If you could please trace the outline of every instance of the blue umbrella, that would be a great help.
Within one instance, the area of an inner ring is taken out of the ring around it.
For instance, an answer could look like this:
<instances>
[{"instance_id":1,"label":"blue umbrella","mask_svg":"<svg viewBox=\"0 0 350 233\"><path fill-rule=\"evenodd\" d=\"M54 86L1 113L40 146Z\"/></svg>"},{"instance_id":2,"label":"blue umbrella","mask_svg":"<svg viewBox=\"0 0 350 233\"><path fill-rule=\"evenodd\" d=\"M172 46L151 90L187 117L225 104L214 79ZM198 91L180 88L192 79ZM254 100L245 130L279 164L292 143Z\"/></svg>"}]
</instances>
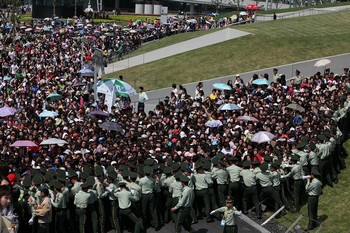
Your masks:
<instances>
[{"instance_id":1,"label":"blue umbrella","mask_svg":"<svg viewBox=\"0 0 350 233\"><path fill-rule=\"evenodd\" d=\"M224 104L220 106L219 109L220 110L238 110L242 108L240 107L235 104Z\"/></svg>"},{"instance_id":2,"label":"blue umbrella","mask_svg":"<svg viewBox=\"0 0 350 233\"><path fill-rule=\"evenodd\" d=\"M58 113L57 113L53 111L44 110L44 111L39 114L39 117L44 117L42 118L49 117L54 117L58 116Z\"/></svg>"},{"instance_id":3,"label":"blue umbrella","mask_svg":"<svg viewBox=\"0 0 350 233\"><path fill-rule=\"evenodd\" d=\"M155 28L154 25L147 25L147 29L154 29Z\"/></svg>"},{"instance_id":4,"label":"blue umbrella","mask_svg":"<svg viewBox=\"0 0 350 233\"><path fill-rule=\"evenodd\" d=\"M232 88L228 85L224 83L214 83L213 86L215 89L222 90L232 90Z\"/></svg>"},{"instance_id":5,"label":"blue umbrella","mask_svg":"<svg viewBox=\"0 0 350 233\"><path fill-rule=\"evenodd\" d=\"M269 85L269 81L268 80L263 78L260 78L255 80L251 83L253 84L258 85Z\"/></svg>"},{"instance_id":6,"label":"blue umbrella","mask_svg":"<svg viewBox=\"0 0 350 233\"><path fill-rule=\"evenodd\" d=\"M94 74L95 73L91 70L86 68L82 68L84 69L79 70L79 73L84 76L93 76Z\"/></svg>"},{"instance_id":7,"label":"blue umbrella","mask_svg":"<svg viewBox=\"0 0 350 233\"><path fill-rule=\"evenodd\" d=\"M223 123L219 120L210 120L208 121L204 124L208 127L212 128L216 128L223 125Z\"/></svg>"}]
</instances>

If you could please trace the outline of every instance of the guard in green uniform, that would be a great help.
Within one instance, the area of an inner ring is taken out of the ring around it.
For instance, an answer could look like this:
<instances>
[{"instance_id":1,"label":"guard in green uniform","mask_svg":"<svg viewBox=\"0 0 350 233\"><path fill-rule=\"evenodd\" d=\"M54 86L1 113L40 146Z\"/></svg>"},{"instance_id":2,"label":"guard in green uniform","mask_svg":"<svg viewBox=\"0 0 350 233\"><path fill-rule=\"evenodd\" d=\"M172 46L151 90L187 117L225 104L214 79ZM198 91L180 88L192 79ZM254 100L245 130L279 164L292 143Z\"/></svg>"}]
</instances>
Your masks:
<instances>
[{"instance_id":1,"label":"guard in green uniform","mask_svg":"<svg viewBox=\"0 0 350 233\"><path fill-rule=\"evenodd\" d=\"M248 206L248 202L251 198L255 207L257 218L261 219L262 218L260 209L258 196L256 184L256 177L254 172L250 171L250 168L251 164L249 161L245 161L244 163L243 161L243 169L240 173L240 175L243 179L244 187L243 200L242 198L243 204L243 213L247 215Z\"/></svg>"},{"instance_id":2,"label":"guard in green uniform","mask_svg":"<svg viewBox=\"0 0 350 233\"><path fill-rule=\"evenodd\" d=\"M270 174L268 170L268 164L265 162L263 162L260 166L261 172L257 174L256 175L256 179L260 185L261 186L261 190L260 195L259 197L261 201L265 199L269 199L274 201L275 203L275 196L273 190L273 184L271 179Z\"/></svg>"},{"instance_id":3,"label":"guard in green uniform","mask_svg":"<svg viewBox=\"0 0 350 233\"><path fill-rule=\"evenodd\" d=\"M166 176L164 181L162 182L163 184L163 193L165 197L165 209L166 207L164 219L165 223L168 223L170 220L170 209L172 206L172 194L169 192L170 186L175 180L175 179L171 172L171 168L167 166L166 165L163 169L163 171L165 175Z\"/></svg>"},{"instance_id":4,"label":"guard in green uniform","mask_svg":"<svg viewBox=\"0 0 350 233\"><path fill-rule=\"evenodd\" d=\"M92 231L93 233L97 233L98 227L98 220L96 208L97 204L97 192L94 186L95 184L95 180L93 176L89 176L86 181L86 182L89 186L87 191L90 195L89 200L88 198L87 215L92 224Z\"/></svg>"},{"instance_id":5,"label":"guard in green uniform","mask_svg":"<svg viewBox=\"0 0 350 233\"><path fill-rule=\"evenodd\" d=\"M171 208L176 206L181 196L183 187L181 182L180 180L181 174L182 176L181 172L177 172L174 176L175 180L173 183L172 182L169 188L169 191L171 195L172 199L171 204ZM172 212L173 214L172 216L175 223L176 219L177 212Z\"/></svg>"},{"instance_id":6,"label":"guard in green uniform","mask_svg":"<svg viewBox=\"0 0 350 233\"><path fill-rule=\"evenodd\" d=\"M308 179L307 182L305 189L308 195L308 208L309 222L308 226L306 230L311 230L317 227L317 219L319 196L321 195L322 191L322 184L320 180L319 181L320 174L317 170L313 169L311 175Z\"/></svg>"},{"instance_id":7,"label":"guard in green uniform","mask_svg":"<svg viewBox=\"0 0 350 233\"><path fill-rule=\"evenodd\" d=\"M74 197L74 204L76 207L76 214L78 219L79 225L79 232L81 233L85 233L85 227L87 215L87 208L90 196L91 196L91 194L87 192L90 185L88 183L84 183L80 186L81 188L81 190L76 193Z\"/></svg>"},{"instance_id":8,"label":"guard in green uniform","mask_svg":"<svg viewBox=\"0 0 350 233\"><path fill-rule=\"evenodd\" d=\"M223 233L237 233L238 231L238 229L235 217L241 215L241 211L238 211L233 205L233 201L231 197L229 195L226 200L226 206L213 210L210 214L212 215L216 213L217 212L223 213L223 218L221 224L222 225L224 226Z\"/></svg>"},{"instance_id":9,"label":"guard in green uniform","mask_svg":"<svg viewBox=\"0 0 350 233\"><path fill-rule=\"evenodd\" d=\"M174 211L178 211L177 218L175 224L175 231L176 233L180 233L182 229L182 227L187 231L191 233L195 232L191 226L191 218L190 213L194 198L195 197L193 189L192 189L188 187L188 183L190 180L189 178L183 175L181 175L180 179L183 186L184 187L182 193L181 197L178 202L176 206L171 209L174 213Z\"/></svg>"},{"instance_id":10,"label":"guard in green uniform","mask_svg":"<svg viewBox=\"0 0 350 233\"><path fill-rule=\"evenodd\" d=\"M145 176L140 179L139 182L140 187L141 185L142 191L141 202L143 219L145 225L148 221L148 213L150 212L151 214L153 225L156 230L160 230L160 226L158 222L157 214L155 206L155 203L153 191L155 186L155 181L151 176L151 175L153 171L152 167L145 165L143 169ZM147 229L147 226L144 226L145 229Z\"/></svg>"},{"instance_id":11,"label":"guard in green uniform","mask_svg":"<svg viewBox=\"0 0 350 233\"><path fill-rule=\"evenodd\" d=\"M240 174L242 168L241 168L237 166L238 160L238 158L236 157L231 157L229 160L230 166L229 166L226 168L229 174L230 184L229 182L228 195L231 196L232 196L237 209L241 209L240 202L241 204L241 193Z\"/></svg>"},{"instance_id":12,"label":"guard in green uniform","mask_svg":"<svg viewBox=\"0 0 350 233\"><path fill-rule=\"evenodd\" d=\"M55 229L57 229L57 233L65 233L66 231L64 222L65 220L65 215L67 206L66 205L65 197L62 193L62 185L59 181L55 180L53 181L54 185L54 196L52 202L52 204L55 208L55 222L56 224Z\"/></svg>"},{"instance_id":13,"label":"guard in green uniform","mask_svg":"<svg viewBox=\"0 0 350 233\"><path fill-rule=\"evenodd\" d=\"M215 179L216 179L218 187L218 194L220 205L223 206L225 205L225 200L227 195L227 191L229 178L229 174L225 167L225 163L223 161L219 161L218 168L217 170L213 172L212 178Z\"/></svg>"},{"instance_id":14,"label":"guard in green uniform","mask_svg":"<svg viewBox=\"0 0 350 233\"><path fill-rule=\"evenodd\" d=\"M105 222L106 216L104 203L106 198L106 195L105 197L103 196L104 192L104 174L103 169L101 166L97 166L95 169L95 175L96 177L95 182L95 186L94 186L97 193L97 208L100 231L100 233L105 233Z\"/></svg>"},{"instance_id":15,"label":"guard in green uniform","mask_svg":"<svg viewBox=\"0 0 350 233\"><path fill-rule=\"evenodd\" d=\"M195 210L197 211L197 216L199 216L201 210L199 201L203 200L204 204L205 212L207 220L207 222L212 222L213 220L211 216L210 215L210 202L209 195L208 186L212 184L213 182L210 175L204 173L204 171L201 163L197 163L199 164L196 164L196 171L197 171L193 176L193 180L195 188L196 201L195 206L196 206Z\"/></svg>"},{"instance_id":16,"label":"guard in green uniform","mask_svg":"<svg viewBox=\"0 0 350 233\"><path fill-rule=\"evenodd\" d=\"M119 209L119 214L120 218L122 217L126 217L130 219L133 222L134 226L134 233L140 233L141 228L143 228L140 221L131 210L131 202L133 201L137 201L138 199L134 196L135 192L137 196L136 191L132 189L130 192L126 187L126 182L122 181L120 182L119 183L119 189L115 194L118 200L120 211Z\"/></svg>"}]
</instances>

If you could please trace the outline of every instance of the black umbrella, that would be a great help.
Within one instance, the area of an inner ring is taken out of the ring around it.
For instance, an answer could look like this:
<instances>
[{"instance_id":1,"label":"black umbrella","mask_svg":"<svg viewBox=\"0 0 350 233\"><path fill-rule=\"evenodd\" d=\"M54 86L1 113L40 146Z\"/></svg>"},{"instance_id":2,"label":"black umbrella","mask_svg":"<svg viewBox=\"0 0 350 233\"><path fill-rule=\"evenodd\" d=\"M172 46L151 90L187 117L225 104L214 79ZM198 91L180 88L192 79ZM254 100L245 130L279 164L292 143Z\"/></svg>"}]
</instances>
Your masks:
<instances>
[{"instance_id":1,"label":"black umbrella","mask_svg":"<svg viewBox=\"0 0 350 233\"><path fill-rule=\"evenodd\" d=\"M109 115L109 113L104 112L100 110L96 110L89 113L89 115L93 116L97 116L108 117Z\"/></svg>"},{"instance_id":2,"label":"black umbrella","mask_svg":"<svg viewBox=\"0 0 350 233\"><path fill-rule=\"evenodd\" d=\"M99 125L100 128L106 129L112 131L116 131L122 134L124 134L125 131L124 130L120 125L115 122L107 121L104 122Z\"/></svg>"},{"instance_id":3,"label":"black umbrella","mask_svg":"<svg viewBox=\"0 0 350 233\"><path fill-rule=\"evenodd\" d=\"M83 82L82 82L78 82L74 84L73 83L73 87L76 87L85 86L88 84Z\"/></svg>"}]
</instances>

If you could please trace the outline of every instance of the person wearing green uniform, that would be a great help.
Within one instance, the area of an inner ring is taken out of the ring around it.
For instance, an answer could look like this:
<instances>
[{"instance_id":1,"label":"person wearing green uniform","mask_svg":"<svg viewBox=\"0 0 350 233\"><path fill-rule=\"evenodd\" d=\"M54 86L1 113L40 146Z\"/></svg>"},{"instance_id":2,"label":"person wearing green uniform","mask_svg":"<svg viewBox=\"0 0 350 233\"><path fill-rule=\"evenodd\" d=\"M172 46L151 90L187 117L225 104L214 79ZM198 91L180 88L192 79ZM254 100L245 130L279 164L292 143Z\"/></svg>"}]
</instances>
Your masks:
<instances>
[{"instance_id":1,"label":"person wearing green uniform","mask_svg":"<svg viewBox=\"0 0 350 233\"><path fill-rule=\"evenodd\" d=\"M258 194L256 184L256 177L254 172L249 169L251 165L250 161L246 161L244 162L243 163L243 169L240 173L240 175L243 179L244 186L243 199L243 213L247 214L248 210L248 202L251 198L253 202L253 203L255 207L257 218L260 219L262 218L260 209L259 205Z\"/></svg>"},{"instance_id":2,"label":"person wearing green uniform","mask_svg":"<svg viewBox=\"0 0 350 233\"><path fill-rule=\"evenodd\" d=\"M321 195L322 191L322 184L320 180L319 181L320 173L315 169L313 169L310 176L308 177L307 182L305 189L308 195L308 209L309 221L308 226L306 230L311 230L317 227L317 216L318 208L319 196Z\"/></svg>"},{"instance_id":3,"label":"person wearing green uniform","mask_svg":"<svg viewBox=\"0 0 350 233\"><path fill-rule=\"evenodd\" d=\"M106 197L103 196L104 192L104 174L103 169L101 166L97 166L95 169L95 174L96 178L95 179L95 183L94 187L96 191L97 195L97 207L98 219L100 230L101 233L105 233L105 221L106 217L105 208L104 204Z\"/></svg>"},{"instance_id":4,"label":"person wearing green uniform","mask_svg":"<svg viewBox=\"0 0 350 233\"><path fill-rule=\"evenodd\" d=\"M174 212L177 211L177 216L175 224L175 231L176 233L180 233L182 229L182 227L187 231L191 233L195 232L191 226L191 207L193 203L194 197L195 197L193 189L187 186L190 180L187 176L181 175L180 180L182 184L183 188L182 194L176 206L170 209Z\"/></svg>"},{"instance_id":5,"label":"person wearing green uniform","mask_svg":"<svg viewBox=\"0 0 350 233\"><path fill-rule=\"evenodd\" d=\"M95 179L93 176L89 176L86 181L88 184L89 185L88 190L87 192L90 194L90 198L88 199L87 214L87 215L91 221L92 225L92 231L93 233L97 233L98 225L98 220L96 208L97 198L97 192L95 188L94 187L95 183Z\"/></svg>"},{"instance_id":6,"label":"person wearing green uniform","mask_svg":"<svg viewBox=\"0 0 350 233\"><path fill-rule=\"evenodd\" d=\"M129 191L126 186L126 182L125 181L121 181L120 183L119 181L119 189L115 194L118 200L120 210L119 213L120 217L124 217L123 216L128 218L133 222L134 226L134 233L140 233L141 228L144 228L141 226L141 222L134 214L131 209L131 203L132 201L136 201L139 199L133 195L136 194L137 196L137 191L133 190Z\"/></svg>"},{"instance_id":7,"label":"person wearing green uniform","mask_svg":"<svg viewBox=\"0 0 350 233\"><path fill-rule=\"evenodd\" d=\"M212 178L215 179L216 179L218 187L218 193L220 205L223 206L225 203L225 198L227 194L228 183L229 179L229 174L225 167L225 163L223 161L219 161L218 168L217 170L213 172Z\"/></svg>"},{"instance_id":8,"label":"person wearing green uniform","mask_svg":"<svg viewBox=\"0 0 350 233\"><path fill-rule=\"evenodd\" d=\"M88 204L91 194L87 192L89 187L89 184L87 183L83 183L81 186L81 190L76 193L74 197L74 204L76 207L76 214L78 219L79 225L79 232L81 233L85 233L85 228L87 213L87 208Z\"/></svg>"},{"instance_id":9,"label":"person wearing green uniform","mask_svg":"<svg viewBox=\"0 0 350 233\"><path fill-rule=\"evenodd\" d=\"M238 231L238 229L236 221L236 216L240 216L242 214L240 210L239 212L233 205L233 201L231 197L229 195L226 200L226 206L213 210L210 214L212 215L216 213L217 212L223 213L223 218L221 224L223 227L224 225L223 233L237 233Z\"/></svg>"},{"instance_id":10,"label":"person wearing green uniform","mask_svg":"<svg viewBox=\"0 0 350 233\"><path fill-rule=\"evenodd\" d=\"M230 184L229 182L228 195L232 197L233 197L233 199L237 209L241 209L239 205L240 201L241 188L240 179L240 172L243 169L237 166L238 158L236 157L231 157L229 160L230 166L229 166L226 168L229 174Z\"/></svg>"},{"instance_id":11,"label":"person wearing green uniform","mask_svg":"<svg viewBox=\"0 0 350 233\"><path fill-rule=\"evenodd\" d=\"M145 176L140 179L139 182L140 187L141 185L142 191L141 202L143 219L144 221L144 225L147 221L148 217L148 211L150 211L154 228L159 231L160 227L158 221L155 205L155 203L153 191L155 187L155 181L151 176L152 172L152 167L151 167L147 165L143 168ZM146 225L144 228L147 229Z\"/></svg>"},{"instance_id":12,"label":"person wearing green uniform","mask_svg":"<svg viewBox=\"0 0 350 233\"><path fill-rule=\"evenodd\" d=\"M175 180L170 186L169 189L169 193L170 191L172 199L171 206L171 207L175 207L177 204L179 199L180 199L182 192L183 187L181 182L180 180L181 174L182 176L181 172L177 172L174 176ZM176 217L177 213L175 212L174 211L172 216L174 222L176 221Z\"/></svg>"},{"instance_id":13,"label":"person wearing green uniform","mask_svg":"<svg viewBox=\"0 0 350 233\"><path fill-rule=\"evenodd\" d=\"M256 179L260 185L261 186L260 199L260 200L269 199L274 201L275 202L276 202L274 193L273 192L273 185L268 168L268 164L265 162L263 162L260 166L261 172L257 174L256 175ZM274 210L277 211L277 209Z\"/></svg>"},{"instance_id":14,"label":"person wearing green uniform","mask_svg":"<svg viewBox=\"0 0 350 233\"><path fill-rule=\"evenodd\" d=\"M59 181L55 180L53 181L54 185L54 196L52 199L52 206L55 207L55 225L56 223L55 229L57 229L57 233L64 233L66 232L64 223L65 219L66 208L67 208L66 204L65 197L62 193L62 185Z\"/></svg>"}]
</instances>

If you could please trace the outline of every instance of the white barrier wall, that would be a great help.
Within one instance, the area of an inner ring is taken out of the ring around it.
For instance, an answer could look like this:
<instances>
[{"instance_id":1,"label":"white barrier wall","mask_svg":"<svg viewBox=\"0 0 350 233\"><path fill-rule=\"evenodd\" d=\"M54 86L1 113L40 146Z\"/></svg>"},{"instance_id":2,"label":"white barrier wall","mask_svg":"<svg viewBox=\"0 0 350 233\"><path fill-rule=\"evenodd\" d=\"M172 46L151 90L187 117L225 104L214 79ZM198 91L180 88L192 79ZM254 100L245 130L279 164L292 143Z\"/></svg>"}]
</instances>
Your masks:
<instances>
[{"instance_id":1,"label":"white barrier wall","mask_svg":"<svg viewBox=\"0 0 350 233\"><path fill-rule=\"evenodd\" d=\"M161 13L161 7L163 6L159 5L154 5L153 10L153 14L156 15L160 15Z\"/></svg>"},{"instance_id":2,"label":"white barrier wall","mask_svg":"<svg viewBox=\"0 0 350 233\"><path fill-rule=\"evenodd\" d=\"M144 14L144 5L142 4L135 4L135 14Z\"/></svg>"}]
</instances>

